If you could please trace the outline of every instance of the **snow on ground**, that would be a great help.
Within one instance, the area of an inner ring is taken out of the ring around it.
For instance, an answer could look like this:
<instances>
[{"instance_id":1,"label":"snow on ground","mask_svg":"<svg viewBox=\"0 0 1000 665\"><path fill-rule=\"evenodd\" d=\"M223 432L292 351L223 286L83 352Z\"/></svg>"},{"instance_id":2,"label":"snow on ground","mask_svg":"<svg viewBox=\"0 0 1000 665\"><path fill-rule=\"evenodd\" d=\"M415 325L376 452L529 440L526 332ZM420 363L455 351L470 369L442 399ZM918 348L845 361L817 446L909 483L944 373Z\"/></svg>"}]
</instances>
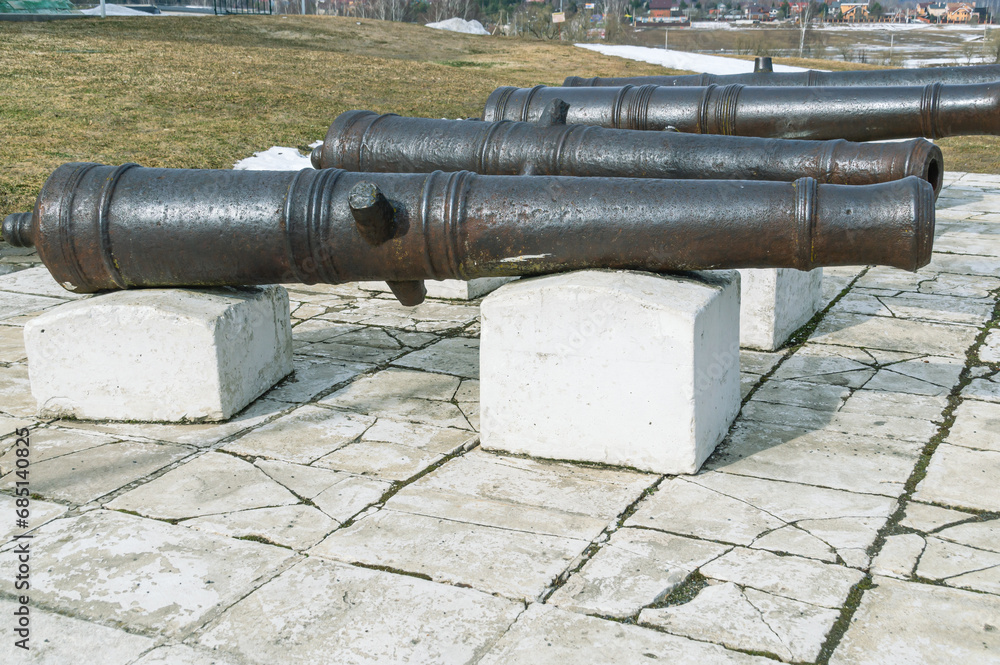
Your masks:
<instances>
[{"instance_id":1,"label":"snow on ground","mask_svg":"<svg viewBox=\"0 0 1000 665\"><path fill-rule=\"evenodd\" d=\"M125 6L106 3L105 7L107 16L153 16L150 13L137 10ZM101 10L100 5L89 9L80 10L82 14L101 16Z\"/></svg>"},{"instance_id":2,"label":"snow on ground","mask_svg":"<svg viewBox=\"0 0 1000 665\"><path fill-rule=\"evenodd\" d=\"M296 148L275 146L267 150L256 153L252 156L239 161L234 166L234 170L254 170L285 171L312 168L312 164L308 155L302 155ZM322 141L317 141L309 145L315 147L322 144Z\"/></svg>"},{"instance_id":3,"label":"snow on ground","mask_svg":"<svg viewBox=\"0 0 1000 665\"><path fill-rule=\"evenodd\" d=\"M480 35L486 35L490 34L478 20L467 21L459 17L455 17L442 21L426 24L426 27L462 33Z\"/></svg>"},{"instance_id":4,"label":"snow on ground","mask_svg":"<svg viewBox=\"0 0 1000 665\"><path fill-rule=\"evenodd\" d=\"M592 44L578 43L574 46L596 51L605 55L614 56L663 66L667 68L703 73L720 74L736 74L753 72L753 61L678 51L634 46ZM803 68L774 64L774 72L807 71Z\"/></svg>"}]
</instances>

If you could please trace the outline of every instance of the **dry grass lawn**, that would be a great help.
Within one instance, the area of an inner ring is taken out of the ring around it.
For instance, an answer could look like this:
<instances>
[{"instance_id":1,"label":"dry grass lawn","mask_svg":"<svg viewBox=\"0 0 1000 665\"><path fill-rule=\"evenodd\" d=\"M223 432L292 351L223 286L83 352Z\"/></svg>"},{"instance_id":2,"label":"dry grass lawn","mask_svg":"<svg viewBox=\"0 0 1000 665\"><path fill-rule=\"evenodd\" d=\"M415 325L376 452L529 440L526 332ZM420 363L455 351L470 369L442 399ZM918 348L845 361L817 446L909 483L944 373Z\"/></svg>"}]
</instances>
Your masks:
<instances>
[{"instance_id":1,"label":"dry grass lawn","mask_svg":"<svg viewBox=\"0 0 1000 665\"><path fill-rule=\"evenodd\" d=\"M416 25L327 17L190 17L84 19L46 23L0 23L0 215L29 208L43 180L56 166L67 161L134 162L149 166L227 168L239 159L276 144L301 147L321 137L336 114L355 108L432 117L478 116L488 94L499 85L559 84L567 75L625 76L664 73L660 67L603 56L564 44L469 36L427 29ZM944 140L948 169L997 172L1000 166L996 141L977 138Z\"/></svg>"}]
</instances>

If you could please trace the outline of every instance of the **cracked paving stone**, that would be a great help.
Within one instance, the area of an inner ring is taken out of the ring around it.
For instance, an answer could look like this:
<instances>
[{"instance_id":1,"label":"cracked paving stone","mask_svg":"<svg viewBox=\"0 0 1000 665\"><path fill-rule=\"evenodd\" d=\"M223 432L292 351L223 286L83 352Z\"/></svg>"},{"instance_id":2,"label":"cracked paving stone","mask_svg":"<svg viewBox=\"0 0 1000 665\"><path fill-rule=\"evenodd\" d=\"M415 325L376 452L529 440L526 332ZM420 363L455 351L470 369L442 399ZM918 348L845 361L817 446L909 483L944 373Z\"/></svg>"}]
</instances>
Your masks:
<instances>
[{"instance_id":1,"label":"cracked paving stone","mask_svg":"<svg viewBox=\"0 0 1000 665\"><path fill-rule=\"evenodd\" d=\"M821 322L810 339L814 342L867 348L871 347L905 352L924 353L933 355L964 359L965 351L975 340L978 330L972 327L892 318L850 314L828 314Z\"/></svg>"},{"instance_id":2,"label":"cracked paving stone","mask_svg":"<svg viewBox=\"0 0 1000 665\"><path fill-rule=\"evenodd\" d=\"M312 499L327 489L340 482L352 477L350 474L275 460L257 459L254 465L266 473L269 477L283 485L297 495L307 499Z\"/></svg>"},{"instance_id":3,"label":"cracked paving stone","mask_svg":"<svg viewBox=\"0 0 1000 665\"><path fill-rule=\"evenodd\" d=\"M133 663L132 665L243 665L242 661L232 660L221 655L217 651L209 652L204 652L185 645L171 645L158 647Z\"/></svg>"},{"instance_id":4,"label":"cracked paving stone","mask_svg":"<svg viewBox=\"0 0 1000 665\"><path fill-rule=\"evenodd\" d=\"M339 362L327 359L321 359L296 355L293 359L294 372L266 394L267 399L297 404L307 402L319 394L372 368L370 364Z\"/></svg>"},{"instance_id":5,"label":"cracked paving stone","mask_svg":"<svg viewBox=\"0 0 1000 665\"><path fill-rule=\"evenodd\" d=\"M359 325L342 324L320 319L312 319L296 325L292 328L293 342L296 349L303 345L318 342L323 342L349 332L359 329Z\"/></svg>"},{"instance_id":6,"label":"cracked paving stone","mask_svg":"<svg viewBox=\"0 0 1000 665\"><path fill-rule=\"evenodd\" d=\"M996 403L1000 402L1000 374L995 374L990 377L976 378L963 388L961 395L963 398L987 401Z\"/></svg>"},{"instance_id":7,"label":"cracked paving stone","mask_svg":"<svg viewBox=\"0 0 1000 665\"><path fill-rule=\"evenodd\" d=\"M154 645L154 640L120 630L46 611L30 605L30 631L29 650L16 647L12 619L4 639L0 643L0 662L11 664L57 665L69 663L99 663L103 665L130 665L139 656ZM12 617L18 606L12 600L0 599L0 612L5 617Z\"/></svg>"},{"instance_id":8,"label":"cracked paving stone","mask_svg":"<svg viewBox=\"0 0 1000 665\"><path fill-rule=\"evenodd\" d=\"M460 378L448 375L400 369L389 369L357 380L348 386L321 400L322 404L340 409L378 416L420 422L437 426L469 429L470 425L461 411L451 400L459 387Z\"/></svg>"},{"instance_id":9,"label":"cracked paving stone","mask_svg":"<svg viewBox=\"0 0 1000 665\"><path fill-rule=\"evenodd\" d=\"M197 641L203 646L236 653L250 663L265 665L289 661L300 665L405 663L433 665L462 665L477 662L523 610L522 605L471 590L456 588L406 576L313 559L308 559L294 566L233 606Z\"/></svg>"},{"instance_id":10,"label":"cracked paving stone","mask_svg":"<svg viewBox=\"0 0 1000 665\"><path fill-rule=\"evenodd\" d=\"M311 498L312 503L330 517L342 523L352 518L370 506L378 502L391 486L389 481L346 474L346 478Z\"/></svg>"},{"instance_id":11,"label":"cracked paving stone","mask_svg":"<svg viewBox=\"0 0 1000 665\"><path fill-rule=\"evenodd\" d=\"M817 384L794 380L778 381L771 380L765 383L754 395L754 400L764 402L794 406L829 412L838 410L851 391L846 387L826 384Z\"/></svg>"},{"instance_id":12,"label":"cracked paving stone","mask_svg":"<svg viewBox=\"0 0 1000 665\"><path fill-rule=\"evenodd\" d=\"M290 408L290 404L264 399L258 399L240 413L224 423L174 424L97 422L88 422L67 420L55 421L58 425L80 430L110 433L122 437L179 443L201 447L207 447L260 423Z\"/></svg>"},{"instance_id":13,"label":"cracked paving stone","mask_svg":"<svg viewBox=\"0 0 1000 665\"><path fill-rule=\"evenodd\" d=\"M925 476L918 485L913 496L915 500L955 507L991 511L1000 511L1000 493L996 492L1000 480L1000 452L977 450L941 443L933 454Z\"/></svg>"},{"instance_id":14,"label":"cracked paving stone","mask_svg":"<svg viewBox=\"0 0 1000 665\"><path fill-rule=\"evenodd\" d=\"M805 485L711 472L688 478L676 478L665 481L656 492L642 501L634 515L625 522L625 526L639 526L819 559L835 560L834 553L860 547L864 549L874 541L878 531L895 509L895 499L868 494L859 494ZM824 535L809 534L810 528ZM809 527L786 526L805 523Z\"/></svg>"},{"instance_id":15,"label":"cracked paving stone","mask_svg":"<svg viewBox=\"0 0 1000 665\"><path fill-rule=\"evenodd\" d=\"M65 506L37 499L30 499L30 509L29 528L34 529L60 516L68 510ZM5 544L18 534L25 533L26 529L16 528L14 518L16 506L15 498L4 494L0 494L0 515L8 515L12 518L0 521L0 545ZM10 489L13 493L13 483L9 485L1 485L6 489Z\"/></svg>"},{"instance_id":16,"label":"cracked paving stone","mask_svg":"<svg viewBox=\"0 0 1000 665\"><path fill-rule=\"evenodd\" d=\"M929 421L891 416L853 412L826 412L780 404L775 404L751 400L742 408L741 417L746 420L820 430L922 442L926 443L936 432L937 428L935 424Z\"/></svg>"},{"instance_id":17,"label":"cracked paving stone","mask_svg":"<svg viewBox=\"0 0 1000 665\"><path fill-rule=\"evenodd\" d=\"M479 379L479 340L457 337L442 340L426 348L408 354L394 361L394 365L450 374L469 379Z\"/></svg>"},{"instance_id":18,"label":"cracked paving stone","mask_svg":"<svg viewBox=\"0 0 1000 665\"><path fill-rule=\"evenodd\" d=\"M871 574L902 578L910 578L926 544L924 538L916 534L901 534L887 537L882 547L872 563L871 568Z\"/></svg>"},{"instance_id":19,"label":"cracked paving stone","mask_svg":"<svg viewBox=\"0 0 1000 665\"><path fill-rule=\"evenodd\" d=\"M955 421L945 439L946 443L953 445L976 449L1000 452L1000 404L973 400L966 400L959 405L955 412Z\"/></svg>"},{"instance_id":20,"label":"cracked paving stone","mask_svg":"<svg viewBox=\"0 0 1000 665\"><path fill-rule=\"evenodd\" d=\"M526 600L537 598L588 545L588 541L521 532L383 509L331 534L308 553L353 564L384 567L424 575L435 581L469 586L478 590Z\"/></svg>"},{"instance_id":21,"label":"cracked paving stone","mask_svg":"<svg viewBox=\"0 0 1000 665\"><path fill-rule=\"evenodd\" d=\"M947 525L968 520L975 516L967 513L915 502L909 502L906 507L904 518L900 522L901 526L925 533L930 532Z\"/></svg>"},{"instance_id":22,"label":"cracked paving stone","mask_svg":"<svg viewBox=\"0 0 1000 665\"><path fill-rule=\"evenodd\" d=\"M741 401L746 399L752 389L758 385L762 378L761 375L746 373L741 373L740 378L740 399Z\"/></svg>"},{"instance_id":23,"label":"cracked paving stone","mask_svg":"<svg viewBox=\"0 0 1000 665\"><path fill-rule=\"evenodd\" d=\"M364 442L385 442L416 448L443 455L451 454L470 446L473 441L478 439L478 435L468 430L427 425L384 418L379 418L374 425L365 432L360 439Z\"/></svg>"},{"instance_id":24,"label":"cracked paving stone","mask_svg":"<svg viewBox=\"0 0 1000 665\"><path fill-rule=\"evenodd\" d=\"M180 522L183 526L237 538L257 537L266 539L270 543L281 545L297 550L304 550L316 544L337 527L338 523L314 507L299 504L294 505L246 510L191 519Z\"/></svg>"},{"instance_id":25,"label":"cracked paving stone","mask_svg":"<svg viewBox=\"0 0 1000 665\"><path fill-rule=\"evenodd\" d=\"M795 380L811 383L825 383L853 388L861 387L876 371L870 366L872 359L867 356L867 363L837 355L809 353L818 345L807 345L786 360L773 375L772 380Z\"/></svg>"},{"instance_id":26,"label":"cracked paving stone","mask_svg":"<svg viewBox=\"0 0 1000 665\"><path fill-rule=\"evenodd\" d=\"M704 564L728 551L729 546L643 529L623 528L612 534L611 539L577 572L549 598L548 603L572 611L621 618L632 616L645 606L658 602L686 580L689 574Z\"/></svg>"},{"instance_id":27,"label":"cracked paving stone","mask_svg":"<svg viewBox=\"0 0 1000 665\"><path fill-rule=\"evenodd\" d=\"M784 660L809 663L817 658L826 636L839 615L838 611L747 588L742 589L735 584L727 582L706 587L690 602L678 606L643 610L639 618L639 624L658 627L671 633L704 641L719 643L734 649L772 653Z\"/></svg>"},{"instance_id":28,"label":"cracked paving stone","mask_svg":"<svg viewBox=\"0 0 1000 665\"><path fill-rule=\"evenodd\" d=\"M311 463L359 438L375 421L374 417L328 409L311 405L305 405L224 445L222 449L236 454L255 457L262 457L303 464Z\"/></svg>"},{"instance_id":29,"label":"cracked paving stone","mask_svg":"<svg viewBox=\"0 0 1000 665\"><path fill-rule=\"evenodd\" d=\"M829 431L812 431L773 424L738 421L727 438L706 464L705 469L741 475L800 483L863 493L899 496L921 453L921 445L913 442L857 436Z\"/></svg>"},{"instance_id":30,"label":"cracked paving stone","mask_svg":"<svg viewBox=\"0 0 1000 665\"><path fill-rule=\"evenodd\" d=\"M401 489L388 500L385 507L395 511L445 519L453 521L525 532L590 541L595 539L606 529L608 520L591 517L552 508L485 499L456 492L438 490L426 487L418 481Z\"/></svg>"},{"instance_id":31,"label":"cracked paving stone","mask_svg":"<svg viewBox=\"0 0 1000 665\"><path fill-rule=\"evenodd\" d=\"M879 373L892 372L944 388L949 392L958 383L965 361L956 359L937 356L927 356L898 362L882 369ZM878 374L869 385L865 387L869 389L879 389L874 386L879 382Z\"/></svg>"},{"instance_id":32,"label":"cracked paving stone","mask_svg":"<svg viewBox=\"0 0 1000 665\"><path fill-rule=\"evenodd\" d=\"M1000 651L1000 629L997 618L1000 614L1000 598L937 586L900 581L884 577L875 577L875 587L866 591L845 635L831 657L830 665L953 665L957 663L980 663L997 662Z\"/></svg>"},{"instance_id":33,"label":"cracked paving stone","mask_svg":"<svg viewBox=\"0 0 1000 665\"><path fill-rule=\"evenodd\" d=\"M964 276L988 277L985 283L986 288L980 287L972 293L960 293L954 295L963 295L969 297L985 297L989 295L989 287L993 282L994 276L1000 274L1000 258L983 256L934 253L931 262L922 270L943 273L953 273Z\"/></svg>"},{"instance_id":34,"label":"cracked paving stone","mask_svg":"<svg viewBox=\"0 0 1000 665\"><path fill-rule=\"evenodd\" d=\"M656 481L657 477L651 474L596 468L497 455L476 450L453 460L418 480L414 487L440 490L508 503L533 506L588 516L610 521L619 515Z\"/></svg>"},{"instance_id":35,"label":"cracked paving stone","mask_svg":"<svg viewBox=\"0 0 1000 665\"><path fill-rule=\"evenodd\" d=\"M380 364L390 361L406 352L405 348L397 344L396 348L391 348L346 342L341 335L328 341L304 345L296 349L296 353L327 359L353 363Z\"/></svg>"},{"instance_id":36,"label":"cracked paving stone","mask_svg":"<svg viewBox=\"0 0 1000 665\"><path fill-rule=\"evenodd\" d=\"M38 296L0 291L0 319L10 319L14 317L47 309L65 303L68 299Z\"/></svg>"},{"instance_id":37,"label":"cracked paving stone","mask_svg":"<svg viewBox=\"0 0 1000 665\"><path fill-rule=\"evenodd\" d=\"M386 442L368 442L348 444L316 460L313 464L318 467L344 471L360 475L368 475L395 481L405 481L424 471L431 466L443 459L442 455L409 446Z\"/></svg>"},{"instance_id":38,"label":"cracked paving stone","mask_svg":"<svg viewBox=\"0 0 1000 665\"><path fill-rule=\"evenodd\" d=\"M833 565L795 556L781 556L768 552L738 547L702 567L700 571L706 578L731 582L746 587L830 609L839 609L846 600L851 588L864 577L862 572L838 565Z\"/></svg>"},{"instance_id":39,"label":"cracked paving stone","mask_svg":"<svg viewBox=\"0 0 1000 665\"><path fill-rule=\"evenodd\" d=\"M39 528L32 544L32 602L89 620L179 638L241 598L298 556L286 549L198 532L184 527L105 510L94 510L81 516L56 520ZM6 579L13 579L14 557L0 552L0 573Z\"/></svg>"},{"instance_id":40,"label":"cracked paving stone","mask_svg":"<svg viewBox=\"0 0 1000 665\"><path fill-rule=\"evenodd\" d=\"M1000 553L981 549L943 540L935 536L930 536L926 538L927 544L916 569L917 576L927 579L941 581L950 586L966 588L1000 595Z\"/></svg>"},{"instance_id":41,"label":"cracked paving stone","mask_svg":"<svg viewBox=\"0 0 1000 665\"><path fill-rule=\"evenodd\" d=\"M992 317L993 303L986 299L974 299L924 293L904 293L900 295L880 295L852 292L840 300L830 313L836 315L846 313L883 316L909 320L918 320L942 323L975 326L980 326Z\"/></svg>"},{"instance_id":42,"label":"cracked paving stone","mask_svg":"<svg viewBox=\"0 0 1000 665\"><path fill-rule=\"evenodd\" d=\"M947 405L947 397L943 396L920 395L872 390L858 390L851 394L840 410L845 413L862 413L925 420L939 424L943 421L943 412Z\"/></svg>"},{"instance_id":43,"label":"cracked paving stone","mask_svg":"<svg viewBox=\"0 0 1000 665\"><path fill-rule=\"evenodd\" d=\"M740 369L741 373L751 373L761 375L768 373L785 355L785 352L767 352L744 349L740 349Z\"/></svg>"},{"instance_id":44,"label":"cracked paving stone","mask_svg":"<svg viewBox=\"0 0 1000 665\"><path fill-rule=\"evenodd\" d=\"M100 446L121 440L113 436L69 430L44 428L31 428L29 439L30 451L29 459L31 464L36 464L50 459ZM11 439L4 443L9 443L10 447L0 458L0 474L6 475L15 469L17 456L16 451L15 439Z\"/></svg>"},{"instance_id":45,"label":"cracked paving stone","mask_svg":"<svg viewBox=\"0 0 1000 665\"><path fill-rule=\"evenodd\" d=\"M224 453L208 452L109 502L106 507L117 510L127 510L158 519L178 519L298 503L298 499L286 489L250 463Z\"/></svg>"},{"instance_id":46,"label":"cracked paving stone","mask_svg":"<svg viewBox=\"0 0 1000 665\"><path fill-rule=\"evenodd\" d=\"M78 504L87 503L112 492L191 454L194 449L178 445L125 441L92 447L31 464L30 471L31 492L49 499ZM12 473L0 479L0 484L12 481Z\"/></svg>"},{"instance_id":47,"label":"cracked paving stone","mask_svg":"<svg viewBox=\"0 0 1000 665\"><path fill-rule=\"evenodd\" d=\"M478 665L557 665L581 663L599 663L603 665L632 665L650 662L666 662L674 665L773 665L773 660L732 651L719 646L639 627L582 615L545 605L532 604L517 620L511 628Z\"/></svg>"}]
</instances>

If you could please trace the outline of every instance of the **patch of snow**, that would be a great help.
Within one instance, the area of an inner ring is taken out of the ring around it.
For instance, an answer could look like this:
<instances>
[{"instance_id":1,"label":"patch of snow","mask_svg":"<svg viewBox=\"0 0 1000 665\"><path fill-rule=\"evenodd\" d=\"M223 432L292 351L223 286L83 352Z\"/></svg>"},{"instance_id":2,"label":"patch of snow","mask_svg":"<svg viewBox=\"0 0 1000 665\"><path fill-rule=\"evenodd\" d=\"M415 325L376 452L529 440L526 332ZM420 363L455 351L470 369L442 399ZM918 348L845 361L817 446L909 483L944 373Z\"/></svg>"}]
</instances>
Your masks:
<instances>
[{"instance_id":1,"label":"patch of snow","mask_svg":"<svg viewBox=\"0 0 1000 665\"><path fill-rule=\"evenodd\" d=\"M129 7L110 3L106 3L105 7L107 16L144 16L148 17L152 14L142 11L133 9ZM80 10L84 15L101 16L101 9L99 5L90 9Z\"/></svg>"},{"instance_id":2,"label":"patch of snow","mask_svg":"<svg viewBox=\"0 0 1000 665\"><path fill-rule=\"evenodd\" d=\"M752 73L754 61L677 51L636 46L589 44L578 43L574 46L595 51L606 55L655 64L668 68L702 73L721 74L729 74ZM807 71L803 68L774 64L774 72Z\"/></svg>"},{"instance_id":3,"label":"patch of snow","mask_svg":"<svg viewBox=\"0 0 1000 665\"><path fill-rule=\"evenodd\" d=\"M310 159L309 155L302 155L296 148L275 146L264 151L256 153L252 156L239 161L232 167L236 170L283 171L294 171L313 168ZM323 142L317 141L309 146L315 147Z\"/></svg>"},{"instance_id":4,"label":"patch of snow","mask_svg":"<svg viewBox=\"0 0 1000 665\"><path fill-rule=\"evenodd\" d=\"M486 35L490 34L478 20L467 21L459 17L455 17L442 21L426 24L426 27L468 34L481 35Z\"/></svg>"}]
</instances>

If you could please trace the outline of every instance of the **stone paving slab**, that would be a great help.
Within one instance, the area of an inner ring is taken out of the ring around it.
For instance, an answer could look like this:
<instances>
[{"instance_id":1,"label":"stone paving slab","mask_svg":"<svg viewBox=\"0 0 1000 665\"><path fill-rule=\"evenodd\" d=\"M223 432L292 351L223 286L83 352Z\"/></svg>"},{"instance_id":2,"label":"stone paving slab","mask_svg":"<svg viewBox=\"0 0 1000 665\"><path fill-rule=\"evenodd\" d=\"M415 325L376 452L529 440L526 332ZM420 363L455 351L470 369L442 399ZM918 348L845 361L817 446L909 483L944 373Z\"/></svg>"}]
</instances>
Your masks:
<instances>
[{"instance_id":1,"label":"stone paving slab","mask_svg":"<svg viewBox=\"0 0 1000 665\"><path fill-rule=\"evenodd\" d=\"M726 650L717 646L634 626L601 620L554 608L536 604L523 613L514 625L478 665L551 665L589 662L617 665L662 661L678 665L763 665L771 660Z\"/></svg>"},{"instance_id":2,"label":"stone paving slab","mask_svg":"<svg viewBox=\"0 0 1000 665\"><path fill-rule=\"evenodd\" d=\"M295 559L291 550L227 538L111 511L96 510L74 518L59 519L39 528L33 541L32 600L42 606L86 619L156 635L180 638L278 572ZM13 579L14 556L0 551L0 567L5 579Z\"/></svg>"},{"instance_id":3,"label":"stone paving slab","mask_svg":"<svg viewBox=\"0 0 1000 665\"><path fill-rule=\"evenodd\" d=\"M823 302L834 303L805 343L772 353L740 352L743 411L724 445L697 476L665 477L628 470L490 454L478 449L478 302L428 301L414 309L352 285L289 285L296 372L226 424L160 424L39 421L29 390L20 326L65 298L29 253L0 247L0 378L0 577L11 578L14 542L14 429L31 429L31 518L34 662L122 662L131 665L244 665L263 662L436 663L770 663L860 663L1000 662L995 641L1000 589L999 503L1000 335L992 318L1000 291L1000 177L950 173L938 207L939 240L931 264L915 273L879 267L825 270Z\"/></svg>"},{"instance_id":4,"label":"stone paving slab","mask_svg":"<svg viewBox=\"0 0 1000 665\"><path fill-rule=\"evenodd\" d=\"M309 558L285 572L232 607L197 641L203 646L234 652L250 663L269 665L279 662L292 662L303 665L415 663L462 664L476 662L523 611L523 605L472 590L431 583L420 579ZM262 630L261 619L266 617L266 630Z\"/></svg>"},{"instance_id":5,"label":"stone paving slab","mask_svg":"<svg viewBox=\"0 0 1000 665\"><path fill-rule=\"evenodd\" d=\"M159 519L172 520L293 504L299 501L294 495L255 466L241 459L218 452L209 452L190 461L143 485L120 496L106 505L111 509L124 510Z\"/></svg>"},{"instance_id":6,"label":"stone paving slab","mask_svg":"<svg viewBox=\"0 0 1000 665\"><path fill-rule=\"evenodd\" d=\"M37 637L28 641L30 648L26 651L15 646L12 631L8 629L0 643L0 662L8 664L56 665L74 663L100 663L104 665L131 665L144 652L153 647L155 643L153 639L56 613L32 607L29 611L31 629ZM0 599L0 613L5 617L12 617L18 606L14 601Z\"/></svg>"},{"instance_id":7,"label":"stone paving slab","mask_svg":"<svg viewBox=\"0 0 1000 665\"><path fill-rule=\"evenodd\" d=\"M1000 633L996 620L1000 613L1000 598L993 596L875 577L874 588L867 590L846 634L830 660L831 665L897 665L923 663L930 665L961 663L994 663L1000 661Z\"/></svg>"}]
</instances>

